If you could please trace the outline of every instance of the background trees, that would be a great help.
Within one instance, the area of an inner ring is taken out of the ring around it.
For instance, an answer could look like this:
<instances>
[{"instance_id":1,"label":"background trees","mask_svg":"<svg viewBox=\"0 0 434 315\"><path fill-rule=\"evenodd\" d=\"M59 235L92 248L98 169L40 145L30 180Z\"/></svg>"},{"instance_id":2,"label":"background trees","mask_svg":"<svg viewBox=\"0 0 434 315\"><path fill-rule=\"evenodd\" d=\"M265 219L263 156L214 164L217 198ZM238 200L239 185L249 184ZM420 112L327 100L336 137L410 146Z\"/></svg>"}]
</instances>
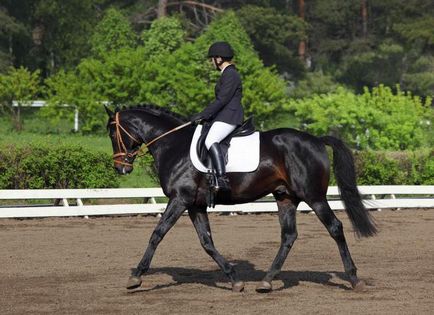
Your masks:
<instances>
[{"instance_id":1,"label":"background trees","mask_svg":"<svg viewBox=\"0 0 434 315\"><path fill-rule=\"evenodd\" d=\"M39 76L39 70L37 70L33 73L22 67L17 69L11 67L6 74L0 74L0 112L12 118L13 127L16 131L20 131L22 128L21 111L21 107L34 99L38 92ZM14 101L16 102L14 107Z\"/></svg>"},{"instance_id":2,"label":"background trees","mask_svg":"<svg viewBox=\"0 0 434 315\"><path fill-rule=\"evenodd\" d=\"M428 134L429 126L424 121L432 121L430 103L434 94L434 2L427 0L388 0L382 1L360 0L341 1L337 0L285 1L281 0L213 1L73 0L69 1L51 0L4 0L0 6L0 72L5 83L12 74L10 66L21 74L32 74L32 97L48 100L50 105L41 112L54 121L71 118L73 111L64 109L63 104L79 107L82 132L100 132L104 130L104 112L100 109L103 102L117 104L155 103L186 115L199 111L211 100L215 81L218 75L207 63L205 56L209 43L218 40L228 40L237 52L235 61L243 78L244 88L244 104L247 115L254 114L259 125L264 128L281 126L301 128L316 133L336 133L358 148L408 148L428 142L419 137L419 130ZM401 140L395 139L391 125L403 124L404 115L413 125L405 134L396 133ZM17 88L7 89L4 82L0 94L5 100ZM374 116L394 117L388 122L377 122ZM365 131L370 130L369 140ZM395 111L404 114L397 117ZM365 103L367 98L375 101Z\"/></svg>"},{"instance_id":3,"label":"background trees","mask_svg":"<svg viewBox=\"0 0 434 315\"><path fill-rule=\"evenodd\" d=\"M102 47L110 42L105 48L96 50L96 56L83 59L75 70L67 72L60 72L47 80L49 107L44 109L44 114L57 120L64 115L72 115L71 111L66 111L58 104L73 104L79 107L83 126L86 131L95 131L106 123L104 112L98 113L101 108L101 102L107 101L116 105L144 103L153 103L164 106L169 106L173 110L186 115L190 115L201 110L213 98L213 87L218 75L206 58L207 49L212 42L220 40L230 41L236 52L235 62L238 66L244 79L244 105L248 115L255 114L258 123L264 125L270 124L278 110L282 108L286 98L285 83L274 70L265 67L254 50L249 37L242 27L235 13L229 11L212 22L203 34L196 39L194 43L184 42L185 32L179 20L174 17L167 17L154 21L150 28L141 34L142 42L135 46L126 44L120 45L127 37L123 34L129 34L127 27L113 28L105 23L110 20L114 10L108 10L107 15L97 27L94 39L108 34L110 38L93 47ZM105 29L104 25L111 29L110 33Z\"/></svg>"}]
</instances>

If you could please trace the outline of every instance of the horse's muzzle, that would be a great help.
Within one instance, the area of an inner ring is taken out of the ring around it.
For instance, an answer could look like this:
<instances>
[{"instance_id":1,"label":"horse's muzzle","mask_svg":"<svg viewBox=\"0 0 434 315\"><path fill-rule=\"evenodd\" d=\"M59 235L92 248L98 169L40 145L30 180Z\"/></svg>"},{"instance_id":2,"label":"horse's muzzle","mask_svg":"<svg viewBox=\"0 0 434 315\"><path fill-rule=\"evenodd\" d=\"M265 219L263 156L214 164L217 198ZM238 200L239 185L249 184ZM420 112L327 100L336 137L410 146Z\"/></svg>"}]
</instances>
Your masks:
<instances>
[{"instance_id":1,"label":"horse's muzzle","mask_svg":"<svg viewBox=\"0 0 434 315\"><path fill-rule=\"evenodd\" d=\"M133 167L128 165L120 165L116 163L115 163L114 167L118 174L122 175L126 175L132 172L133 171Z\"/></svg>"}]
</instances>

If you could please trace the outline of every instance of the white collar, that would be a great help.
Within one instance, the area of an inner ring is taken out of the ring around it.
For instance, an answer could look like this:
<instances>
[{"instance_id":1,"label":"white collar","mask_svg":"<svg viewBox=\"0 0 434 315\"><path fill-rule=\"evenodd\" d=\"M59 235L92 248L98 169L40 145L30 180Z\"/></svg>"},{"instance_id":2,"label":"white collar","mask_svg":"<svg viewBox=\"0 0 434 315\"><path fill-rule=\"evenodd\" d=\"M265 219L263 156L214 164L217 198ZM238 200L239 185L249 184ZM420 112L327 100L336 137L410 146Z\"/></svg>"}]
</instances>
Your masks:
<instances>
[{"instance_id":1,"label":"white collar","mask_svg":"<svg viewBox=\"0 0 434 315\"><path fill-rule=\"evenodd\" d=\"M226 65L222 70L221 68L221 73L223 73L223 71L229 66L233 64L228 63L230 64Z\"/></svg>"}]
</instances>

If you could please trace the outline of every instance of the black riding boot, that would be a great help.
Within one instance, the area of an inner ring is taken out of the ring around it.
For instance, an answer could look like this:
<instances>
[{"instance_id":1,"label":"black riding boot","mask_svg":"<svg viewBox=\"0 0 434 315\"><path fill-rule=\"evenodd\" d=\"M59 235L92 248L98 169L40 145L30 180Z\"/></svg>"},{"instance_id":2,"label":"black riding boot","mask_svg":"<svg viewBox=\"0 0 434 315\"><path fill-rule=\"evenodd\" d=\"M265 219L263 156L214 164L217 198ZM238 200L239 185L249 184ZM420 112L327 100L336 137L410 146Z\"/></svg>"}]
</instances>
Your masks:
<instances>
[{"instance_id":1,"label":"black riding boot","mask_svg":"<svg viewBox=\"0 0 434 315\"><path fill-rule=\"evenodd\" d=\"M215 191L222 190L230 191L231 188L230 188L228 179L225 174L225 160L220 147L220 144L216 142L210 147L209 151L213 165L216 171L217 179L218 182L216 188L215 186Z\"/></svg>"}]
</instances>

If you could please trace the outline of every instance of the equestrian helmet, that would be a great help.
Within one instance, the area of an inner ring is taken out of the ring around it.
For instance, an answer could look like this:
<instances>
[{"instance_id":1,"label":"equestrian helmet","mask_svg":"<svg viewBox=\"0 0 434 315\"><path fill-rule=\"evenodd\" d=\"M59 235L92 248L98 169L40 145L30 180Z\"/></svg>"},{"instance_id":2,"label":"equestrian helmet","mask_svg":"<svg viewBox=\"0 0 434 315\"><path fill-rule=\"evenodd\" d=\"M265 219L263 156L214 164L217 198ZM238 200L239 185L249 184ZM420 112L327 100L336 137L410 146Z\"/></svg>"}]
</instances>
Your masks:
<instances>
[{"instance_id":1,"label":"equestrian helmet","mask_svg":"<svg viewBox=\"0 0 434 315\"><path fill-rule=\"evenodd\" d=\"M230 44L226 42L222 41L223 42L216 42L212 44L209 48L208 53L208 58L217 57L221 57L225 59L232 59L234 55L234 52Z\"/></svg>"}]
</instances>

